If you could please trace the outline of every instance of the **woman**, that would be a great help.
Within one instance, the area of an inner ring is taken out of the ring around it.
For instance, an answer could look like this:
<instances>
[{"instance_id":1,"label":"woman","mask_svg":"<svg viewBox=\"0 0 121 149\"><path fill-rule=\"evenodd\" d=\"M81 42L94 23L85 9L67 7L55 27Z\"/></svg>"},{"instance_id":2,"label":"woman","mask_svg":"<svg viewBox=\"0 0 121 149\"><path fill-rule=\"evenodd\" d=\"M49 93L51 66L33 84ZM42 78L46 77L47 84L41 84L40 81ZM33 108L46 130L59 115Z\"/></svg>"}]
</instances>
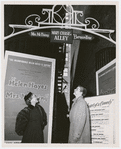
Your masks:
<instances>
[{"instance_id":1,"label":"woman","mask_svg":"<svg viewBox=\"0 0 121 149\"><path fill-rule=\"evenodd\" d=\"M22 142L23 143L44 143L44 139L43 130L45 126L46 124L47 126L47 119L46 114L43 108L39 105L38 104L39 102L37 98L34 94L30 92L29 94L28 94L24 97L25 101L28 106L29 107L26 107L18 113L17 117L16 122L15 130L18 135L23 135Z\"/></svg>"}]
</instances>

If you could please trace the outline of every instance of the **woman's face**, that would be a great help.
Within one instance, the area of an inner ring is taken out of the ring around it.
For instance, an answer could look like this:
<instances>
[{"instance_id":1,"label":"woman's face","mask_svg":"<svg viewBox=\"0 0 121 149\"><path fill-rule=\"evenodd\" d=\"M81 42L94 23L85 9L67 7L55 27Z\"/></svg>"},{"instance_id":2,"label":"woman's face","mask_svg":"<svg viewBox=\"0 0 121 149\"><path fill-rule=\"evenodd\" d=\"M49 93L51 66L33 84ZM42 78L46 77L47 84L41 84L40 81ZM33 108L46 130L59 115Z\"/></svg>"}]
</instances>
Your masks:
<instances>
[{"instance_id":1,"label":"woman's face","mask_svg":"<svg viewBox=\"0 0 121 149\"><path fill-rule=\"evenodd\" d=\"M32 105L36 105L34 104L38 103L38 101L36 95L33 94L31 97L31 102L30 100L31 104Z\"/></svg>"}]
</instances>

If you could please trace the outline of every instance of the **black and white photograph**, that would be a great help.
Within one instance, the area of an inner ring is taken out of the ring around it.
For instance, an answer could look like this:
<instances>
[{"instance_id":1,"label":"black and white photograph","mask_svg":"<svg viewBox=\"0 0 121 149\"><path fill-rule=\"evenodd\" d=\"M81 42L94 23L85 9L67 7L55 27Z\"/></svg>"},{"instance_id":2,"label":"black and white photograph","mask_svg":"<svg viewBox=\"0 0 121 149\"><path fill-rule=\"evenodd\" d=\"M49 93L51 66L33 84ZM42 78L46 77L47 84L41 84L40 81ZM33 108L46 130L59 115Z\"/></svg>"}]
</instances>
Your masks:
<instances>
[{"instance_id":1,"label":"black and white photograph","mask_svg":"<svg viewBox=\"0 0 121 149\"><path fill-rule=\"evenodd\" d=\"M23 147L23 142L26 147L34 143L37 147L46 146L52 146L81 147L85 146L90 147L119 147L119 80L119 58L118 31L119 27L117 23L119 19L118 17L119 13L119 5L118 1L106 2L97 1L83 2L79 1L63 2L44 2L40 1L34 2L31 1L25 2L18 1L14 2L7 1L1 3L2 19L2 48L1 52L2 60L2 130L2 147Z\"/></svg>"}]
</instances>

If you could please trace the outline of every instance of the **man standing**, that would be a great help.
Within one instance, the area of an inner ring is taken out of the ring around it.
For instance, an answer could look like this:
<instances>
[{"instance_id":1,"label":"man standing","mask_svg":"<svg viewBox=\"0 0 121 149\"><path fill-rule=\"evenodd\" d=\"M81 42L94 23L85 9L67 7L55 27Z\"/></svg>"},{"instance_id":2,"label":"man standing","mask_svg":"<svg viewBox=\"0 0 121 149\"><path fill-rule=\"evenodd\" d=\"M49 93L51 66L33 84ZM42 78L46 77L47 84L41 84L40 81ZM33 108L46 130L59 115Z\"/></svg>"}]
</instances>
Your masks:
<instances>
[{"instance_id":1,"label":"man standing","mask_svg":"<svg viewBox=\"0 0 121 149\"><path fill-rule=\"evenodd\" d=\"M70 125L69 138L68 143L90 143L90 126L89 111L88 107L83 97L85 96L87 91L86 90L85 88L79 85L75 90L74 88L74 93L72 94L74 94L76 98L74 98L71 110L69 116L70 121Z\"/></svg>"}]
</instances>

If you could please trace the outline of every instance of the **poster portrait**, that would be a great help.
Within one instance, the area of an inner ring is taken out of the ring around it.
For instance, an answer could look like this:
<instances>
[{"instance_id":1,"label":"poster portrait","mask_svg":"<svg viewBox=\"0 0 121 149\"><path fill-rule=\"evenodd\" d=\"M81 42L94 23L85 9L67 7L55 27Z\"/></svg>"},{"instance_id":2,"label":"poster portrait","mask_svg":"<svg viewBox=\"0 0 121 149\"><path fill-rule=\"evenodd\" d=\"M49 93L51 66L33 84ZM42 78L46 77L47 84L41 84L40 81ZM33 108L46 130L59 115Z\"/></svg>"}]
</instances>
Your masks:
<instances>
[{"instance_id":1,"label":"poster portrait","mask_svg":"<svg viewBox=\"0 0 121 149\"><path fill-rule=\"evenodd\" d=\"M15 127L16 117L19 112L25 107L27 106L24 100L24 96L30 92L34 93L40 100L40 104L44 109L47 115L47 124L44 129L44 143L50 143L51 141L52 126L53 106L53 101L54 85L55 65L55 61L54 59L37 56L36 56L14 52L6 51L5 55L6 71L5 77L4 92L4 138L5 142L21 142L21 136L18 136L15 131Z\"/></svg>"}]
</instances>

